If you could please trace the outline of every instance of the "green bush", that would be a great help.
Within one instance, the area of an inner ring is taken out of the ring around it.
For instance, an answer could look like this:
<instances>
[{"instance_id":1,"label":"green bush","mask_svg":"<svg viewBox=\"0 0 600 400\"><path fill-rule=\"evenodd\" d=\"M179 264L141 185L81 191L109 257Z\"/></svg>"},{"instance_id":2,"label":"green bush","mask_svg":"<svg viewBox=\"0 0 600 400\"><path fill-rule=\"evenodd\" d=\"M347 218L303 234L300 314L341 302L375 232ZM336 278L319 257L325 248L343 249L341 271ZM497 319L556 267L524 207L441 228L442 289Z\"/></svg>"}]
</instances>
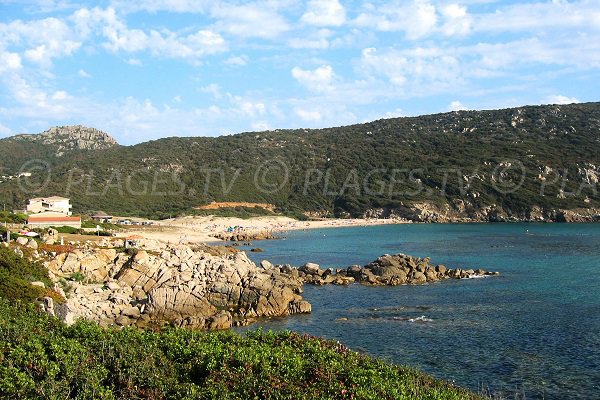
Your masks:
<instances>
[{"instance_id":1,"label":"green bush","mask_svg":"<svg viewBox=\"0 0 600 400\"><path fill-rule=\"evenodd\" d=\"M28 260L15 254L11 249L0 246L0 297L13 300L22 300L26 302L33 302L42 297L46 296L50 296L58 301L62 300L58 294L50 290L31 285L30 282L37 281L43 282L47 288L52 286L47 270L42 266L37 263L28 261Z\"/></svg>"},{"instance_id":2,"label":"green bush","mask_svg":"<svg viewBox=\"0 0 600 400\"><path fill-rule=\"evenodd\" d=\"M156 332L128 328L121 330L103 329L93 323L81 321L69 327L46 315L39 315L33 307L21 304L13 305L0 298L0 393L7 397L20 398L137 399L378 399L476 399L476 395L408 368L394 365L352 351L337 342L286 332L249 332L244 336L229 332L208 333L182 329L172 329Z\"/></svg>"}]
</instances>

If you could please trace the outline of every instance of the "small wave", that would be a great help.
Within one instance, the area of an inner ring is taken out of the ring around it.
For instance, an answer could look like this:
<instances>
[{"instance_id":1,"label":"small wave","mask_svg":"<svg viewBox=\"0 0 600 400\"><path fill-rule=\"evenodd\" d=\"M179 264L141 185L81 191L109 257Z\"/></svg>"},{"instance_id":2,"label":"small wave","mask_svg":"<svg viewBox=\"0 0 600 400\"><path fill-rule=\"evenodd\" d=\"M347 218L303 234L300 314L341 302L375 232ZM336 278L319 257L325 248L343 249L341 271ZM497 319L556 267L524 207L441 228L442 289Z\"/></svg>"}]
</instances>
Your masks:
<instances>
[{"instance_id":1,"label":"small wave","mask_svg":"<svg viewBox=\"0 0 600 400\"><path fill-rule=\"evenodd\" d=\"M422 315L422 316L414 318L412 318L408 319L408 322L433 322L433 319L427 318L426 316Z\"/></svg>"},{"instance_id":2,"label":"small wave","mask_svg":"<svg viewBox=\"0 0 600 400\"><path fill-rule=\"evenodd\" d=\"M470 275L466 278L462 278L465 279L477 279L486 278L490 276L491 275Z\"/></svg>"},{"instance_id":3,"label":"small wave","mask_svg":"<svg viewBox=\"0 0 600 400\"><path fill-rule=\"evenodd\" d=\"M409 322L418 323L433 322L433 319L427 318L426 316L422 315L423 316L413 318L409 317L392 317L392 320Z\"/></svg>"}]
</instances>

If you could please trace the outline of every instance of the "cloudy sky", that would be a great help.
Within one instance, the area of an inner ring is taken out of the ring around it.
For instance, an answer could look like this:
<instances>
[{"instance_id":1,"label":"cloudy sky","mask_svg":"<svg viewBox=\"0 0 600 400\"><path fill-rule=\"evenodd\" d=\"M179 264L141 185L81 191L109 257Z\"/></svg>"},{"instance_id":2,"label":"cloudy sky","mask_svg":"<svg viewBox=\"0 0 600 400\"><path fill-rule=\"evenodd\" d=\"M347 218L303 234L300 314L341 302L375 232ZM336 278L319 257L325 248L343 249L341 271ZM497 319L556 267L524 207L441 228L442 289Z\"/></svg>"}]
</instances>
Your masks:
<instances>
[{"instance_id":1,"label":"cloudy sky","mask_svg":"<svg viewBox=\"0 0 600 400\"><path fill-rule=\"evenodd\" d=\"M211 136L248 131L282 128L338 126L389 117L418 115L461 109L489 109L534 104L600 101L600 0L549 0L525 1L501 0L401 0L397 1L291 0L243 1L196 0L111 0L103 1L51 0L0 0L0 137L26 132L34 134L55 125L82 124L108 131L123 145L169 136Z\"/></svg>"}]
</instances>

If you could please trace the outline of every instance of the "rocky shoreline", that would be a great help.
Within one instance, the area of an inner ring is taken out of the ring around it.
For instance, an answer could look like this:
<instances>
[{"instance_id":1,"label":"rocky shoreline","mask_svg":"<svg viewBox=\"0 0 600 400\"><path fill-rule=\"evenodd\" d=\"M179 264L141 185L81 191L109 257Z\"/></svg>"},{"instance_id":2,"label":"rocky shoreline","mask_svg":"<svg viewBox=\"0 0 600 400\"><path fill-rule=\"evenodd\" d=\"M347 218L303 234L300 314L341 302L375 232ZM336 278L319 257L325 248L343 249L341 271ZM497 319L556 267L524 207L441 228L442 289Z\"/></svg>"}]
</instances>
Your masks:
<instances>
[{"instance_id":1,"label":"rocky shoreline","mask_svg":"<svg viewBox=\"0 0 600 400\"><path fill-rule=\"evenodd\" d=\"M480 269L451 269L431 263L429 258L420 258L402 254L384 255L364 266L356 265L340 269L322 269L318 264L308 263L298 268L290 265L275 265L264 259L258 266L248 258L246 254L232 248L209 246L166 245L155 241L147 241L143 248L125 249L120 240L104 241L98 245L88 243L77 247L44 245L38 249L30 243L17 243L14 251L42 260L55 284L53 289L65 298L65 302L58 302L48 297L43 299L44 310L69 324L81 318L96 322L103 326L158 326L166 324L207 330L222 329L250 324L258 318L285 316L312 311L311 304L302 297L303 285L348 285L354 283L369 285L422 285L450 279L466 279L500 275Z\"/></svg>"},{"instance_id":2,"label":"rocky shoreline","mask_svg":"<svg viewBox=\"0 0 600 400\"><path fill-rule=\"evenodd\" d=\"M519 213L511 213L498 206L494 205L483 207L476 207L466 201L456 200L451 204L446 204L442 207L426 202L400 207L371 209L362 214L360 218L387 218L405 222L438 223L506 222L560 222L575 223L600 222L600 209L594 208L562 209L533 206L527 211Z\"/></svg>"}]
</instances>

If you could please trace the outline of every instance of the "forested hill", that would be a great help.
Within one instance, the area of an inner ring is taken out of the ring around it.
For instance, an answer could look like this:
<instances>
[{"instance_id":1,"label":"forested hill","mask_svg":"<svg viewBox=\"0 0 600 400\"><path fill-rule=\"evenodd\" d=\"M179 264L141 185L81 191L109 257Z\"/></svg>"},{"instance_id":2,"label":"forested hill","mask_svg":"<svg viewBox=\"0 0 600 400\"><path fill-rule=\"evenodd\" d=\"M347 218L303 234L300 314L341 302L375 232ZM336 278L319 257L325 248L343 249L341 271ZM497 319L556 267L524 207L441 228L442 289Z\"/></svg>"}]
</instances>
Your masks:
<instances>
[{"instance_id":1,"label":"forested hill","mask_svg":"<svg viewBox=\"0 0 600 400\"><path fill-rule=\"evenodd\" d=\"M288 212L313 212L319 215L381 216L396 215L418 220L434 220L441 214L486 219L510 217L528 218L537 215L555 215L558 210L599 208L598 182L600 175L600 102L583 104L535 106L489 111L463 111L415 117L385 119L363 124L317 130L307 129L256 132L211 138L203 137L167 138L131 146L120 146L115 143L73 149L58 156L55 150L34 140L4 139L0 141L0 165L2 176L30 172L31 176L4 180L0 185L0 202L21 208L28 197L54 194L72 198L76 213L102 209L114 213L158 217L190 211L192 207L212 201L243 201L275 204L280 210ZM18 141L18 158L14 153Z\"/></svg>"}]
</instances>

